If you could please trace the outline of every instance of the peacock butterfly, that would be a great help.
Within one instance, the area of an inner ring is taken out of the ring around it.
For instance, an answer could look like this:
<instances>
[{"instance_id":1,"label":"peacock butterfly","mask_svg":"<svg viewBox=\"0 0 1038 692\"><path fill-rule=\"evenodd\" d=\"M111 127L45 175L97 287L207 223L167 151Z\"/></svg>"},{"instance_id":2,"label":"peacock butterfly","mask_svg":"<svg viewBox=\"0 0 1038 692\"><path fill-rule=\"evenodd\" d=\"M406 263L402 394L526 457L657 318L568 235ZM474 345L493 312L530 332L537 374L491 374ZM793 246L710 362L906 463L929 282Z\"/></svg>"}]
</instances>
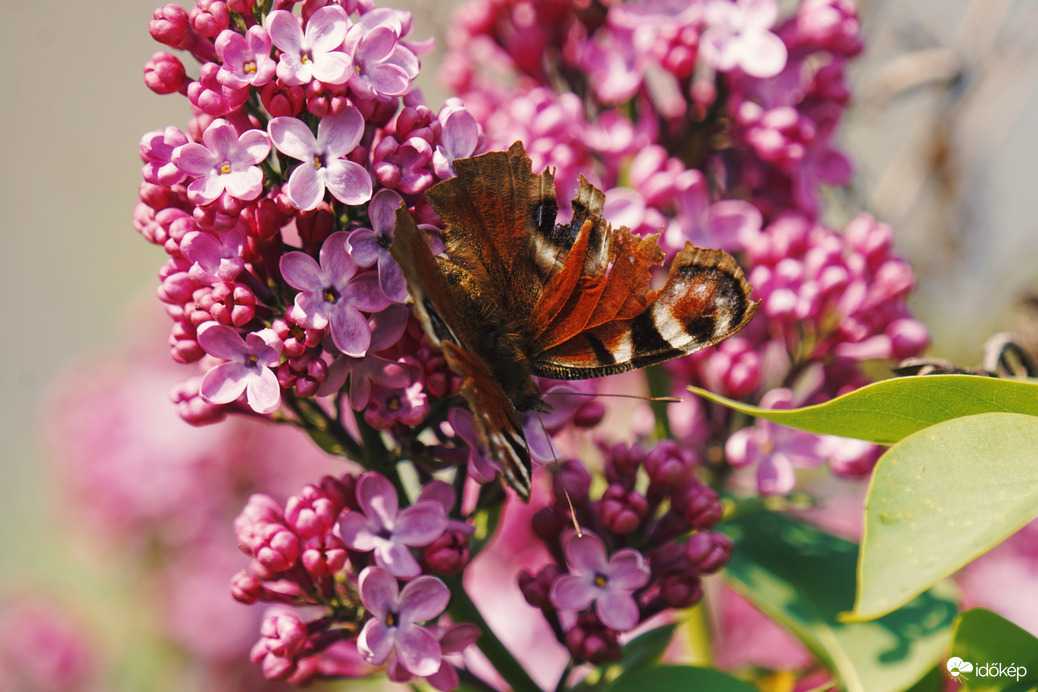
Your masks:
<instances>
[{"instance_id":1,"label":"peacock butterfly","mask_svg":"<svg viewBox=\"0 0 1038 692\"><path fill-rule=\"evenodd\" d=\"M552 171L534 175L521 141L506 152L494 152L454 162L456 177L436 184L425 195L443 221L443 238L449 257L434 256L406 208L398 208L391 254L403 271L416 313L431 343L442 350L449 367L463 379L461 392L468 403L491 458L498 462L509 485L526 501L530 493L530 456L517 412L549 410L531 376L570 380L600 377L660 363L713 345L741 330L754 315L758 303L750 301L751 288L733 257L722 251L686 245L672 261L666 282L658 291L650 288L651 270L665 259L655 236L639 237L623 227L614 230L602 215L604 194L581 177L570 224L556 225L557 205Z\"/></svg>"}]
</instances>

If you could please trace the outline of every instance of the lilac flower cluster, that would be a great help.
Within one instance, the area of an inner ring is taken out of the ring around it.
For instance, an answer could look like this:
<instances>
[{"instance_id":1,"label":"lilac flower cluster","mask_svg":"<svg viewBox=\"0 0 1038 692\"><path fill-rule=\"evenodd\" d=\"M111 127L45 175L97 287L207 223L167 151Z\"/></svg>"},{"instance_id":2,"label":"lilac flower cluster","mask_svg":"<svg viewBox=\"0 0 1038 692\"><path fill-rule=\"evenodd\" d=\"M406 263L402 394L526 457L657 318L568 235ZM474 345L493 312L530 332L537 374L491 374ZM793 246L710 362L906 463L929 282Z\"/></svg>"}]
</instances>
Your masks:
<instances>
[{"instance_id":1,"label":"lilac flower cluster","mask_svg":"<svg viewBox=\"0 0 1038 692\"><path fill-rule=\"evenodd\" d=\"M134 225L149 241L161 245L170 257L160 272L159 296L174 322L169 344L175 361L200 364L203 374L185 383L175 395L185 419L198 424L217 421L230 412L300 419L321 413L301 401L336 393L350 379L349 403L378 429L418 423L429 410L419 345L405 335L407 286L388 253L395 209L404 203L422 219L430 216L421 194L437 180L452 176L452 159L474 155L484 144L479 126L460 104L452 102L434 114L413 87L421 55L432 45L408 40L413 25L409 13L373 7L370 3L304 3L301 16L293 15L291 1L266 10L253 3L214 1L186 10L171 4L158 9L150 26L152 35L167 46L188 51L201 65L195 80L176 56L158 52L144 69L147 83L157 92L186 94L195 113L187 133L171 127L144 135L139 148L145 163Z\"/></svg>"},{"instance_id":2,"label":"lilac flower cluster","mask_svg":"<svg viewBox=\"0 0 1038 692\"><path fill-rule=\"evenodd\" d=\"M673 440L663 440L646 453L639 447L618 443L605 450L604 471L608 485L595 500L590 495L591 477L580 463L571 459L563 464L555 485L554 501L534 514L532 523L535 534L543 541L554 560L535 573L523 568L518 581L526 601L541 610L560 643L568 647L575 661L599 664L615 660L620 656L619 636L665 610L691 607L702 599L701 576L714 573L726 566L733 547L730 538L711 529L722 519L722 506L718 493L697 479L698 459ZM563 493L567 491L582 532L578 535L570 525L570 506ZM648 485L642 492L639 475L648 476Z\"/></svg>"},{"instance_id":3,"label":"lilac flower cluster","mask_svg":"<svg viewBox=\"0 0 1038 692\"><path fill-rule=\"evenodd\" d=\"M606 191L606 218L644 234L662 231L661 242L672 253L689 241L735 253L763 305L753 323L736 338L667 366L676 392L689 383L757 403L774 387L792 387L802 394L801 403L824 399L867 382L862 361L916 356L928 343L927 329L911 317L904 302L915 280L909 265L893 253L891 228L866 214L856 215L841 233L820 221L821 188L848 183L854 169L833 139L851 93L844 76L848 64L863 48L853 0L803 0L792 16L780 18L776 0L698 0L676 3L664 0L587 6L562 0L473 0L457 12L442 73L485 129L489 148L499 148L519 137L537 166L555 165L560 190L575 189L579 173ZM730 435L731 416L712 408L698 421L675 421L676 434L701 451ZM836 473L867 473L875 452L814 439ZM776 474L769 445L730 462L740 465L763 464L758 490L777 495L793 490L793 473Z\"/></svg>"},{"instance_id":4,"label":"lilac flower cluster","mask_svg":"<svg viewBox=\"0 0 1038 692\"><path fill-rule=\"evenodd\" d=\"M282 505L266 495L254 494L234 524L240 549L252 558L251 567L234 578L231 591L238 601L249 604L264 602L291 605L297 608L270 608L263 622L260 638L249 655L269 679L302 684L317 678L358 677L370 674L376 666L386 665L389 678L400 683L420 676L438 689L454 690L459 684L457 669L444 655L460 653L479 636L479 628L469 624L434 624L450 601L450 592L442 580L423 571L454 575L468 563L468 523L448 516L456 509L454 488L439 480L427 484L413 504L401 510L398 494L390 481L374 471L359 476L325 477L317 485L309 484ZM329 614L305 623L297 607L321 607Z\"/></svg>"}]
</instances>

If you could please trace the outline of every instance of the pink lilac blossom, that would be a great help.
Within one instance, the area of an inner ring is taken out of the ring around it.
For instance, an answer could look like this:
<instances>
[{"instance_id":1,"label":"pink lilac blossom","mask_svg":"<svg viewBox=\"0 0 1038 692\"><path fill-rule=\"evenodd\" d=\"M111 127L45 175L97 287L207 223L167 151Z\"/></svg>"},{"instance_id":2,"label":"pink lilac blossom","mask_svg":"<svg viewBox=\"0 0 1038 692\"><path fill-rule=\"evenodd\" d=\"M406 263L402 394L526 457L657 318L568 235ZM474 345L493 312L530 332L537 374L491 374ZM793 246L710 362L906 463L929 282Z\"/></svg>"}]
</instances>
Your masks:
<instances>
[{"instance_id":1,"label":"pink lilac blossom","mask_svg":"<svg viewBox=\"0 0 1038 692\"><path fill-rule=\"evenodd\" d=\"M391 483L378 473L368 472L357 481L356 497L360 511L348 511L339 520L339 532L347 546L361 552L373 552L376 564L395 577L406 578L414 577L421 573L421 568L409 548L426 546L443 533L447 526L447 518L442 505L434 500L420 500L400 511L399 496Z\"/></svg>"},{"instance_id":2,"label":"pink lilac blossom","mask_svg":"<svg viewBox=\"0 0 1038 692\"><path fill-rule=\"evenodd\" d=\"M776 76L786 66L787 48L780 38L769 30L778 18L778 4L772 0L707 0L704 10L706 28L701 35L699 53L703 60L719 71L726 72L738 68L754 77L764 78Z\"/></svg>"},{"instance_id":3,"label":"pink lilac blossom","mask_svg":"<svg viewBox=\"0 0 1038 692\"><path fill-rule=\"evenodd\" d=\"M360 228L353 231L347 241L351 256L360 267L369 267L377 265L379 284L384 295L393 303L403 303L408 297L407 286L400 268L388 253L392 240L396 211L403 203L403 198L393 190L382 189L372 197L368 210L371 229Z\"/></svg>"},{"instance_id":4,"label":"pink lilac blossom","mask_svg":"<svg viewBox=\"0 0 1038 692\"><path fill-rule=\"evenodd\" d=\"M207 204L214 201L225 192L240 200L253 200L262 193L263 173L257 165L267 157L271 144L269 136L261 130L248 130L240 135L233 125L222 119L216 119L206 129L202 137L204 144L189 142L174 150L172 160L185 174L193 179L188 186L188 196L195 204Z\"/></svg>"},{"instance_id":5,"label":"pink lilac blossom","mask_svg":"<svg viewBox=\"0 0 1038 692\"><path fill-rule=\"evenodd\" d=\"M400 590L395 576L382 567L370 566L361 571L358 581L361 600L373 617L365 623L358 639L358 649L367 662L377 665L384 663L394 654L402 667L413 675L425 677L436 674L441 667L443 651L436 636L426 628L416 623L432 620L444 611L450 599L448 588L438 579L430 576L421 576L409 582Z\"/></svg>"},{"instance_id":6,"label":"pink lilac blossom","mask_svg":"<svg viewBox=\"0 0 1038 692\"><path fill-rule=\"evenodd\" d=\"M576 611L584 610L594 604L596 613L604 625L619 631L631 630L639 622L639 609L632 593L649 582L650 570L641 554L632 549L622 549L607 557L605 546L600 538L586 531L583 536L573 536L565 543L565 554L570 573L558 577L552 585L550 598L554 606L563 610Z\"/></svg>"},{"instance_id":7,"label":"pink lilac blossom","mask_svg":"<svg viewBox=\"0 0 1038 692\"><path fill-rule=\"evenodd\" d=\"M249 407L258 414L269 414L277 409L281 402L280 388L273 369L280 362L280 342L271 330L247 334L244 339L234 328L214 323L199 328L198 341L207 354L226 361L211 368L203 377L200 387L201 396L207 401L217 404L227 404L236 400L244 393Z\"/></svg>"},{"instance_id":8,"label":"pink lilac blossom","mask_svg":"<svg viewBox=\"0 0 1038 692\"><path fill-rule=\"evenodd\" d=\"M299 19L286 10L276 10L267 15L267 28L272 42L282 53L276 68L278 78L288 86L304 85L315 79L327 84L345 84L353 73L353 61L350 54L342 51L341 47L351 23L345 11L339 5L328 5L317 10L309 17L304 30L300 25Z\"/></svg>"},{"instance_id":9,"label":"pink lilac blossom","mask_svg":"<svg viewBox=\"0 0 1038 692\"><path fill-rule=\"evenodd\" d=\"M377 277L370 273L361 273L346 250L347 233L339 231L329 236L322 246L320 253L320 264L307 254L300 252L293 252L283 255L280 262L281 273L286 283L299 291L295 298L295 306L302 318L305 326L316 329L328 329L336 348L346 355L357 357L365 355L371 343L371 334L367 319L360 311L375 312L388 308L389 302L378 286Z\"/></svg>"},{"instance_id":10,"label":"pink lilac blossom","mask_svg":"<svg viewBox=\"0 0 1038 692\"><path fill-rule=\"evenodd\" d=\"M326 190L344 204L359 205L372 198L372 180L363 166L343 158L356 148L364 132L364 118L357 109L348 106L337 115L321 118L316 139L303 121L287 116L272 119L268 126L270 137L278 151L301 162L291 173L284 191L293 205L303 211L313 210L320 204Z\"/></svg>"},{"instance_id":11,"label":"pink lilac blossom","mask_svg":"<svg viewBox=\"0 0 1038 692\"><path fill-rule=\"evenodd\" d=\"M362 98L377 99L405 95L411 88L411 82L417 76L419 67L417 57L408 47L400 42L402 28L396 12L387 9L369 12L363 15L359 22L350 27L343 44L344 50L352 55L355 67L349 81L350 89Z\"/></svg>"},{"instance_id":12,"label":"pink lilac blossom","mask_svg":"<svg viewBox=\"0 0 1038 692\"><path fill-rule=\"evenodd\" d=\"M270 81L274 76L278 64L270 57L271 47L271 38L262 26L252 26L243 37L238 31L223 30L216 39L215 48L222 65L218 78L222 84L234 88L240 88L247 85L261 87Z\"/></svg>"}]
</instances>

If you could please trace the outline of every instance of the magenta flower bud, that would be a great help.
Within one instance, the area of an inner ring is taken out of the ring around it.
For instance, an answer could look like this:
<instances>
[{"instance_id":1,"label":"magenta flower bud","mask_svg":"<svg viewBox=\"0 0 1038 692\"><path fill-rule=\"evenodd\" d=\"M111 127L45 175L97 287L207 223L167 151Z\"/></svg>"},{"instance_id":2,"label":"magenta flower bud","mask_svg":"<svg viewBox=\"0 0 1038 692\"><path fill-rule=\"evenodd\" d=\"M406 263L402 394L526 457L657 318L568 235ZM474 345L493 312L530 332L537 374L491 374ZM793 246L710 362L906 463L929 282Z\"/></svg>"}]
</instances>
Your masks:
<instances>
[{"instance_id":1,"label":"magenta flower bud","mask_svg":"<svg viewBox=\"0 0 1038 692\"><path fill-rule=\"evenodd\" d=\"M144 67L144 77L146 85L156 93L163 95L174 93L187 93L190 82L186 75L186 71L182 63L177 57L165 52L156 52Z\"/></svg>"},{"instance_id":2,"label":"magenta flower bud","mask_svg":"<svg viewBox=\"0 0 1038 692\"><path fill-rule=\"evenodd\" d=\"M899 361L906 358L919 355L929 343L929 333L926 327L920 322L911 318L903 318L892 321L886 328L885 333L890 339L892 355L894 359Z\"/></svg>"},{"instance_id":3,"label":"magenta flower bud","mask_svg":"<svg viewBox=\"0 0 1038 692\"><path fill-rule=\"evenodd\" d=\"M329 499L333 501L340 512L344 509L351 509L355 510L359 508L356 501L356 477L348 473L338 478L331 476L324 476L320 482L320 488Z\"/></svg>"},{"instance_id":4,"label":"magenta flower bud","mask_svg":"<svg viewBox=\"0 0 1038 692\"><path fill-rule=\"evenodd\" d=\"M800 5L795 19L796 35L794 41L795 45L808 45L815 50L824 50L850 57L861 52L863 46L855 3L851 0L806 0Z\"/></svg>"},{"instance_id":5,"label":"magenta flower bud","mask_svg":"<svg viewBox=\"0 0 1038 692\"><path fill-rule=\"evenodd\" d=\"M301 112L306 102L305 90L301 85L285 85L279 80L273 80L264 85L260 90L260 97L262 105L272 117L289 116L294 116Z\"/></svg>"},{"instance_id":6,"label":"magenta flower bud","mask_svg":"<svg viewBox=\"0 0 1038 692\"><path fill-rule=\"evenodd\" d=\"M215 319L222 324L230 324L240 327L251 321L255 313L256 303L256 297L252 290L244 284L235 282L222 282L214 286L211 296L213 302L209 310Z\"/></svg>"},{"instance_id":7,"label":"magenta flower bud","mask_svg":"<svg viewBox=\"0 0 1038 692\"><path fill-rule=\"evenodd\" d=\"M347 557L346 547L340 538L331 533L323 535L315 535L308 538L304 541L300 555L300 562L309 574L318 577L330 576L342 570L346 563Z\"/></svg>"},{"instance_id":8,"label":"magenta flower bud","mask_svg":"<svg viewBox=\"0 0 1038 692\"><path fill-rule=\"evenodd\" d=\"M703 596L703 592L700 579L696 574L687 573L671 574L661 578L659 595L668 608L687 608L699 602Z\"/></svg>"},{"instance_id":9,"label":"magenta flower bud","mask_svg":"<svg viewBox=\"0 0 1038 692\"><path fill-rule=\"evenodd\" d=\"M467 533L453 529L449 529L424 549L422 561L426 571L446 575L459 574L467 565L471 559L471 553L469 549L469 537Z\"/></svg>"},{"instance_id":10,"label":"magenta flower bud","mask_svg":"<svg viewBox=\"0 0 1038 692\"><path fill-rule=\"evenodd\" d=\"M248 555L253 555L262 543L260 533L265 525L273 523L280 524L285 520L281 505L270 496L260 493L255 493L249 497L246 504L234 522L234 528L237 542L240 549Z\"/></svg>"},{"instance_id":11,"label":"magenta flower bud","mask_svg":"<svg viewBox=\"0 0 1038 692\"><path fill-rule=\"evenodd\" d=\"M149 25L149 33L157 41L173 48L179 49L184 47L186 38L190 29L188 11L173 2L154 10L153 18Z\"/></svg>"},{"instance_id":12,"label":"magenta flower bud","mask_svg":"<svg viewBox=\"0 0 1038 692\"><path fill-rule=\"evenodd\" d=\"M262 197L243 208L241 218L246 227L249 236L261 240L269 240L278 235L282 226L287 220L286 216L280 209L274 200L267 197Z\"/></svg>"},{"instance_id":13,"label":"magenta flower bud","mask_svg":"<svg viewBox=\"0 0 1038 692\"><path fill-rule=\"evenodd\" d=\"M638 470L646 458L645 452L637 445L628 445L624 443L616 443L608 451L606 458L606 471L607 479L612 483L623 483L626 487L630 487L634 480Z\"/></svg>"},{"instance_id":14,"label":"magenta flower bud","mask_svg":"<svg viewBox=\"0 0 1038 692\"><path fill-rule=\"evenodd\" d=\"M285 505L284 516L286 524L296 532L300 537L305 539L329 533L335 525L344 504L341 498L328 497L323 488L307 483L296 496L289 497Z\"/></svg>"},{"instance_id":15,"label":"magenta flower bud","mask_svg":"<svg viewBox=\"0 0 1038 692\"><path fill-rule=\"evenodd\" d=\"M255 0L227 0L227 6L230 10L241 14L250 13L255 5Z\"/></svg>"},{"instance_id":16,"label":"magenta flower bud","mask_svg":"<svg viewBox=\"0 0 1038 692\"><path fill-rule=\"evenodd\" d=\"M266 591L261 580L255 576L250 574L243 570L234 576L231 581L231 595L237 601L247 605L251 605L259 601Z\"/></svg>"},{"instance_id":17,"label":"magenta flower bud","mask_svg":"<svg viewBox=\"0 0 1038 692\"><path fill-rule=\"evenodd\" d=\"M550 592L552 583L562 572L560 567L553 563L547 563L534 575L524 568L520 573L518 579L518 585L524 597L529 604L538 608L553 608L550 599Z\"/></svg>"},{"instance_id":18,"label":"magenta flower bud","mask_svg":"<svg viewBox=\"0 0 1038 692\"><path fill-rule=\"evenodd\" d=\"M194 426L208 425L222 421L227 415L227 407L213 404L204 400L199 393L202 376L196 376L174 386L170 393L170 399L176 405L178 415L187 423Z\"/></svg>"},{"instance_id":19,"label":"magenta flower bud","mask_svg":"<svg viewBox=\"0 0 1038 692\"><path fill-rule=\"evenodd\" d=\"M683 486L673 491L671 498L672 508L681 515L690 526L699 529L707 529L717 524L723 516L723 508L719 497L715 490L693 479Z\"/></svg>"},{"instance_id":20,"label":"magenta flower bud","mask_svg":"<svg viewBox=\"0 0 1038 692\"><path fill-rule=\"evenodd\" d=\"M308 352L287 360L279 366L277 373L280 386L285 389L294 388L298 396L306 398L316 395L322 384L326 381L328 374L327 364L318 356Z\"/></svg>"},{"instance_id":21,"label":"magenta flower bud","mask_svg":"<svg viewBox=\"0 0 1038 692\"><path fill-rule=\"evenodd\" d=\"M562 498L568 492L573 503L578 506L588 502L591 480L590 474L580 462L574 459L568 459L561 462L559 472L553 476L553 493L557 502L563 502Z\"/></svg>"},{"instance_id":22,"label":"magenta flower bud","mask_svg":"<svg viewBox=\"0 0 1038 692\"><path fill-rule=\"evenodd\" d=\"M618 633L602 624L593 614L585 613L579 616L576 624L566 632L566 644L576 661L586 662L598 665L620 659L621 649L618 640Z\"/></svg>"},{"instance_id":23,"label":"magenta flower bud","mask_svg":"<svg viewBox=\"0 0 1038 692\"><path fill-rule=\"evenodd\" d=\"M284 680L291 676L295 669L294 657L302 653L309 640L306 625L294 613L281 610L266 616L261 624L260 632L261 638L252 648L249 658L254 663L260 664L265 677L271 680Z\"/></svg>"},{"instance_id":24,"label":"magenta flower bud","mask_svg":"<svg viewBox=\"0 0 1038 692\"><path fill-rule=\"evenodd\" d=\"M169 341L172 357L176 362L184 364L196 362L204 356L205 352L198 343L196 327L187 319L175 322L171 330Z\"/></svg>"},{"instance_id":25,"label":"magenta flower bud","mask_svg":"<svg viewBox=\"0 0 1038 692\"><path fill-rule=\"evenodd\" d=\"M253 552L253 557L262 568L272 573L282 572L288 570L296 564L300 555L300 540L287 526L273 523L269 523L262 526L257 536L258 544Z\"/></svg>"},{"instance_id":26,"label":"magenta flower bud","mask_svg":"<svg viewBox=\"0 0 1038 692\"><path fill-rule=\"evenodd\" d=\"M279 318L272 323L272 328L283 344L283 354L289 358L293 358L302 355L307 349L319 346L326 332L322 329L306 328L295 322Z\"/></svg>"},{"instance_id":27,"label":"magenta flower bud","mask_svg":"<svg viewBox=\"0 0 1038 692\"><path fill-rule=\"evenodd\" d=\"M646 498L636 491L627 491L622 485L613 484L606 489L598 503L598 513L605 529L617 535L624 535L629 534L636 530L647 513L648 505Z\"/></svg>"},{"instance_id":28,"label":"magenta flower bud","mask_svg":"<svg viewBox=\"0 0 1038 692\"><path fill-rule=\"evenodd\" d=\"M229 87L219 82L220 65L214 62L208 62L201 66L198 80L190 83L187 88L187 95L192 105L204 113L214 116L222 116L228 114L244 105L248 97L250 90L248 86L238 87Z\"/></svg>"},{"instance_id":29,"label":"magenta flower bud","mask_svg":"<svg viewBox=\"0 0 1038 692\"><path fill-rule=\"evenodd\" d=\"M229 27L230 17L227 5L221 0L197 0L195 7L190 10L189 20L192 27L201 37L212 38Z\"/></svg>"},{"instance_id":30,"label":"magenta flower bud","mask_svg":"<svg viewBox=\"0 0 1038 692\"><path fill-rule=\"evenodd\" d=\"M531 527L535 535L546 544L551 545L557 541L562 530L568 525L564 518L559 515L552 507L544 507L535 512L531 520Z\"/></svg>"},{"instance_id":31,"label":"magenta flower bud","mask_svg":"<svg viewBox=\"0 0 1038 692\"><path fill-rule=\"evenodd\" d=\"M658 489L665 489L674 487L684 482L692 473L698 462L697 456L692 450L683 448L674 440L667 439L657 444L645 457L644 466L652 485Z\"/></svg>"},{"instance_id":32,"label":"magenta flower bud","mask_svg":"<svg viewBox=\"0 0 1038 692\"><path fill-rule=\"evenodd\" d=\"M707 531L698 531L691 536L686 546L686 554L691 568L702 574L714 573L725 567L730 559L733 548L733 542L726 536L717 532Z\"/></svg>"}]
</instances>

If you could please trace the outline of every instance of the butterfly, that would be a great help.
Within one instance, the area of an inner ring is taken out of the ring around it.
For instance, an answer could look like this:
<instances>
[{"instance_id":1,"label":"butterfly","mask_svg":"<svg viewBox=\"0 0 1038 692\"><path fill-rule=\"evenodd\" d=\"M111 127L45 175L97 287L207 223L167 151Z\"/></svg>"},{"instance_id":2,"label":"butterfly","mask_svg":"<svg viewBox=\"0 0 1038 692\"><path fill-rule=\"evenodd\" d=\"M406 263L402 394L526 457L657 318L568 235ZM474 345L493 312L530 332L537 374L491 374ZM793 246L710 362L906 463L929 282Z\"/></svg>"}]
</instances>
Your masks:
<instances>
[{"instance_id":1,"label":"butterfly","mask_svg":"<svg viewBox=\"0 0 1038 692\"><path fill-rule=\"evenodd\" d=\"M597 378L663 362L711 346L739 331L753 317L758 304L750 300L751 288L735 260L724 251L694 247L690 242L674 257L664 286L651 288L652 270L665 259L656 236L635 236L625 227L613 229L603 216L604 194L581 177L569 224L555 224L558 208L552 171L534 175L521 141L505 152L493 152L454 162L456 176L428 189L426 198L443 222L442 236L448 255L434 256L406 207L398 208L391 255L402 269L417 316L430 342L442 351L449 367L462 378L461 393L474 414L476 426L490 457L500 465L506 482L526 501L531 493L530 457L519 414L526 411L549 412L532 376L566 380Z\"/></svg>"}]
</instances>

